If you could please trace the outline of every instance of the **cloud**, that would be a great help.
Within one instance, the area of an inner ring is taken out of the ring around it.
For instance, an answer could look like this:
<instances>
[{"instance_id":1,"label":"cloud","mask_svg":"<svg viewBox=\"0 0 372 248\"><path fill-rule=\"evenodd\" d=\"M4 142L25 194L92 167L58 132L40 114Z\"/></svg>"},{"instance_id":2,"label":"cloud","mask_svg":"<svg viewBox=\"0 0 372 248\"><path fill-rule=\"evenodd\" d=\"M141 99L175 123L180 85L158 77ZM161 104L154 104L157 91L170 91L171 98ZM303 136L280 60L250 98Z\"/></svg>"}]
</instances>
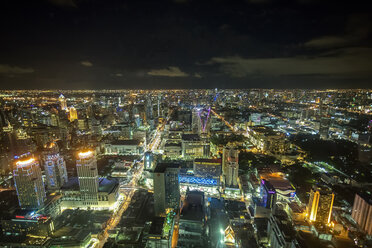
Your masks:
<instances>
[{"instance_id":1,"label":"cloud","mask_svg":"<svg viewBox=\"0 0 372 248\"><path fill-rule=\"evenodd\" d=\"M194 77L198 78L202 78L201 74L200 73L196 73L195 72Z\"/></svg>"},{"instance_id":2,"label":"cloud","mask_svg":"<svg viewBox=\"0 0 372 248\"><path fill-rule=\"evenodd\" d=\"M351 39L347 37L333 36L325 36L319 38L313 39L305 43L304 44L305 47L310 48L331 48L342 47L352 42L352 40Z\"/></svg>"},{"instance_id":3,"label":"cloud","mask_svg":"<svg viewBox=\"0 0 372 248\"><path fill-rule=\"evenodd\" d=\"M81 61L80 64L86 67L92 67L93 65L93 63L89 61Z\"/></svg>"},{"instance_id":4,"label":"cloud","mask_svg":"<svg viewBox=\"0 0 372 248\"><path fill-rule=\"evenodd\" d=\"M117 77L122 77L124 75L121 73L120 73L113 74Z\"/></svg>"},{"instance_id":5,"label":"cloud","mask_svg":"<svg viewBox=\"0 0 372 248\"><path fill-rule=\"evenodd\" d=\"M251 76L265 76L269 75L273 76L304 75L313 75L336 76L334 75L355 77L368 75L372 77L372 71L369 69L372 68L372 48L348 48L346 49L341 49L311 57L303 57L299 56L293 57L269 58L243 58L238 56L232 57L215 57L206 62L204 65L208 66L217 66L221 72L234 78L241 78Z\"/></svg>"},{"instance_id":6,"label":"cloud","mask_svg":"<svg viewBox=\"0 0 372 248\"><path fill-rule=\"evenodd\" d=\"M23 68L15 66L11 66L2 64L0 64L0 74L20 74L33 73L34 71L34 69L32 68Z\"/></svg>"},{"instance_id":7,"label":"cloud","mask_svg":"<svg viewBox=\"0 0 372 248\"><path fill-rule=\"evenodd\" d=\"M174 77L186 77L190 76L186 73L182 71L181 71L179 67L171 66L167 67L169 68L161 69L157 69L159 70L154 69L146 73L149 75L154 76Z\"/></svg>"}]
</instances>

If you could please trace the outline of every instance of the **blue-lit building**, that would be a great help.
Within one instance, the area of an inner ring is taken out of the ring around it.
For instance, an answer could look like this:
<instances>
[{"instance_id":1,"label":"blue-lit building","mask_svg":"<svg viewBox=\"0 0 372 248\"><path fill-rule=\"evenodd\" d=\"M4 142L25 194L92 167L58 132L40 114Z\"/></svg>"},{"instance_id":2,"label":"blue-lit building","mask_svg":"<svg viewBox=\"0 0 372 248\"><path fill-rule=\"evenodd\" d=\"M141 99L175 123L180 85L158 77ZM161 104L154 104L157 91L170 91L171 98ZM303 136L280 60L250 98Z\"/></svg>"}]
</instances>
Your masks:
<instances>
[{"instance_id":1,"label":"blue-lit building","mask_svg":"<svg viewBox=\"0 0 372 248\"><path fill-rule=\"evenodd\" d=\"M261 182L261 202L263 207L270 209L273 211L275 211L276 202L277 198L276 190L275 189L271 183L265 179L262 179Z\"/></svg>"},{"instance_id":2,"label":"blue-lit building","mask_svg":"<svg viewBox=\"0 0 372 248\"><path fill-rule=\"evenodd\" d=\"M48 187L49 191L51 189L59 189L62 185L66 183L68 179L67 175L66 164L63 157L59 155L59 150L56 144L54 143L50 143L45 147L43 152L42 155L42 164L43 162L46 178L46 183Z\"/></svg>"},{"instance_id":3,"label":"blue-lit building","mask_svg":"<svg viewBox=\"0 0 372 248\"><path fill-rule=\"evenodd\" d=\"M154 154L150 151L146 151L148 152L145 152L144 157L144 166L145 170L150 170L154 168L155 158Z\"/></svg>"}]
</instances>

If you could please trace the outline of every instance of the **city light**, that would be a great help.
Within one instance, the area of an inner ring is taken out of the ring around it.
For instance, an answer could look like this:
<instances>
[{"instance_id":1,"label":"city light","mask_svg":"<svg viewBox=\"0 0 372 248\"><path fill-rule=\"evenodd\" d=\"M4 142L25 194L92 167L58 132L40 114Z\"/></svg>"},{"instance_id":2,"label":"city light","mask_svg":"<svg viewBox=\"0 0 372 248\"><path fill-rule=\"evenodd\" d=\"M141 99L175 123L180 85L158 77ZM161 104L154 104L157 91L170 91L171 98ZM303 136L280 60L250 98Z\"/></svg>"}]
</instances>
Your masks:
<instances>
[{"instance_id":1,"label":"city light","mask_svg":"<svg viewBox=\"0 0 372 248\"><path fill-rule=\"evenodd\" d=\"M93 155L93 151L89 150L84 152L79 152L78 155L80 159L83 159L91 157Z\"/></svg>"},{"instance_id":2,"label":"city light","mask_svg":"<svg viewBox=\"0 0 372 248\"><path fill-rule=\"evenodd\" d=\"M33 163L35 160L34 158L30 158L26 160L17 161L16 164L18 166L25 166Z\"/></svg>"}]
</instances>

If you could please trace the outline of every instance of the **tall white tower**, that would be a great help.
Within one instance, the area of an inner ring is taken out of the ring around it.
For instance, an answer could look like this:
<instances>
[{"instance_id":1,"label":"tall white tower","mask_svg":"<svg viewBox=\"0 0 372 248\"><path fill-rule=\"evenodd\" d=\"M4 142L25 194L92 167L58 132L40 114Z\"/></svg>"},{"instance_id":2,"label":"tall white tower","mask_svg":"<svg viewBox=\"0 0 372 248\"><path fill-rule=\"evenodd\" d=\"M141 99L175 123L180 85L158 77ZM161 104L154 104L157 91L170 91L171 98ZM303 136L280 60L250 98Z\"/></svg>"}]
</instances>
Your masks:
<instances>
[{"instance_id":1,"label":"tall white tower","mask_svg":"<svg viewBox=\"0 0 372 248\"><path fill-rule=\"evenodd\" d=\"M38 161L32 157L16 160L15 167L13 171L13 176L18 197L20 208L39 208L43 206L46 196L44 186L42 179L42 175L40 167Z\"/></svg>"},{"instance_id":2,"label":"tall white tower","mask_svg":"<svg viewBox=\"0 0 372 248\"><path fill-rule=\"evenodd\" d=\"M222 164L223 174L225 178L225 185L229 187L234 187L238 186L238 180L237 182L238 177L239 163L238 164L239 156L239 151L235 148L227 146L228 147L224 147L223 151L223 155Z\"/></svg>"},{"instance_id":3,"label":"tall white tower","mask_svg":"<svg viewBox=\"0 0 372 248\"><path fill-rule=\"evenodd\" d=\"M78 152L78 157L76 163L77 172L79 183L81 195L85 205L98 205L98 195L99 181L96 158L94 153L91 149L86 151Z\"/></svg>"}]
</instances>

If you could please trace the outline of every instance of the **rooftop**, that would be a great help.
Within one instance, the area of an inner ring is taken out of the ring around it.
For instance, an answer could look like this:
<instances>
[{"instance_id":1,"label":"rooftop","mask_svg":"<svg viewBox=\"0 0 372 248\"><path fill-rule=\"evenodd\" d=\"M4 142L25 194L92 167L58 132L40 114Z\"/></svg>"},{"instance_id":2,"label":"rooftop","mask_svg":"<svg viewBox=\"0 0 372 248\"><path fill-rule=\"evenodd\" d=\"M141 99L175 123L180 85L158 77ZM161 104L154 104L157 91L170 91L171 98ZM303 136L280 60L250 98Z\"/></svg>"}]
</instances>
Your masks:
<instances>
[{"instance_id":1,"label":"rooftop","mask_svg":"<svg viewBox=\"0 0 372 248\"><path fill-rule=\"evenodd\" d=\"M110 179L106 178L99 178L99 192L104 192L111 193L118 184L119 184L117 179L111 178ZM61 189L64 190L79 190L79 182L77 177L73 177L68 179L70 180L62 186Z\"/></svg>"},{"instance_id":2,"label":"rooftop","mask_svg":"<svg viewBox=\"0 0 372 248\"><path fill-rule=\"evenodd\" d=\"M186 199L183 207L181 212L180 219L183 220L198 221L202 222L204 217L204 193L200 191L189 191L186 196Z\"/></svg>"}]
</instances>

